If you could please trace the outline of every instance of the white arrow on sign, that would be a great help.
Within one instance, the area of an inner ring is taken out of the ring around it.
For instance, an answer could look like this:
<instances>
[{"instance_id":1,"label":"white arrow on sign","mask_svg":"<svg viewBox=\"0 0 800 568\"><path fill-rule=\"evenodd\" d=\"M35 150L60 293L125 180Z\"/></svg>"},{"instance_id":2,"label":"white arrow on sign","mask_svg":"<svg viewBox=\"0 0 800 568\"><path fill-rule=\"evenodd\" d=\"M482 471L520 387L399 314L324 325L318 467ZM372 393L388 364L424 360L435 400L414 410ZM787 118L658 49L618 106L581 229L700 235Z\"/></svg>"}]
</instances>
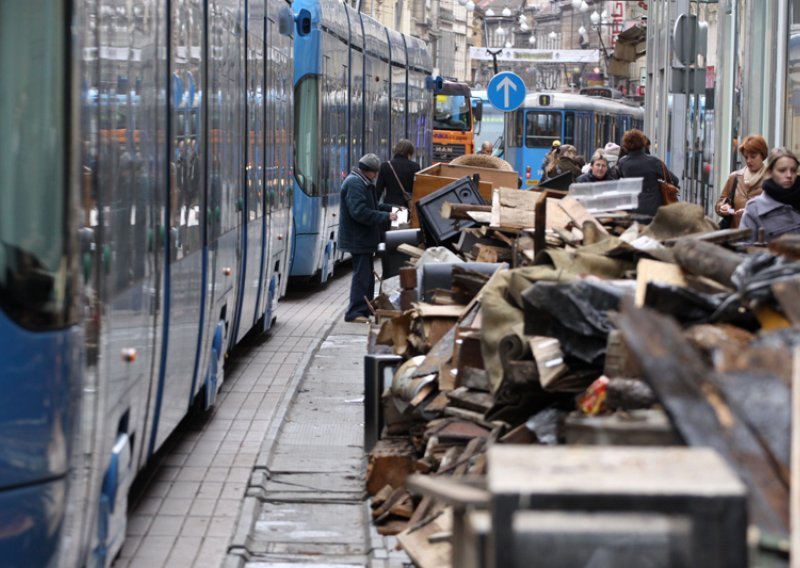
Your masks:
<instances>
[{"instance_id":1,"label":"white arrow on sign","mask_svg":"<svg viewBox=\"0 0 800 568\"><path fill-rule=\"evenodd\" d=\"M509 89L510 88L516 91L517 87L513 80L508 77L504 77L497 86L497 91L504 90L504 106L509 108L510 104L509 96L510 98Z\"/></svg>"}]
</instances>

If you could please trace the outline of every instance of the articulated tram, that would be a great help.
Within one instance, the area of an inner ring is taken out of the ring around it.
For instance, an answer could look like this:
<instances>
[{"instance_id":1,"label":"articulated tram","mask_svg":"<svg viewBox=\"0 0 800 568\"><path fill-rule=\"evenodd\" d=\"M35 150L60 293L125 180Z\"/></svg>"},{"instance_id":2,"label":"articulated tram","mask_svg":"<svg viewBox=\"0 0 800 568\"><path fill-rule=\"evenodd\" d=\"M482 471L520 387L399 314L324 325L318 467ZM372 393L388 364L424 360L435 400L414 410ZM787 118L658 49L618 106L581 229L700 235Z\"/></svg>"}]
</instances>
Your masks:
<instances>
[{"instance_id":1,"label":"articulated tram","mask_svg":"<svg viewBox=\"0 0 800 568\"><path fill-rule=\"evenodd\" d=\"M507 113L505 131L505 158L522 177L524 186L537 185L542 176L541 166L554 141L576 146L578 153L589 159L596 149L604 147L607 142L620 143L623 133L632 128L642 129L645 111L640 107L612 99L569 93L529 93L520 109Z\"/></svg>"},{"instance_id":2,"label":"articulated tram","mask_svg":"<svg viewBox=\"0 0 800 568\"><path fill-rule=\"evenodd\" d=\"M423 167L429 165L432 145L432 62L426 46L421 40L391 30L339 0L300 0L293 3L297 25L294 47L295 133L296 137L293 245L291 275L327 282L333 271L333 265L343 257L337 246L340 184L363 154L370 152L389 160L392 146L401 138L409 138L417 148L415 156Z\"/></svg>"},{"instance_id":3,"label":"articulated tram","mask_svg":"<svg viewBox=\"0 0 800 568\"><path fill-rule=\"evenodd\" d=\"M291 237L294 22L290 4L282 0L31 0L0 3L0 379L4 393L0 400L0 557L4 566L108 566L119 550L125 535L128 491L132 480L192 408L212 406L223 377L223 355L249 331L265 332L273 322L275 304L286 288Z\"/></svg>"}]
</instances>

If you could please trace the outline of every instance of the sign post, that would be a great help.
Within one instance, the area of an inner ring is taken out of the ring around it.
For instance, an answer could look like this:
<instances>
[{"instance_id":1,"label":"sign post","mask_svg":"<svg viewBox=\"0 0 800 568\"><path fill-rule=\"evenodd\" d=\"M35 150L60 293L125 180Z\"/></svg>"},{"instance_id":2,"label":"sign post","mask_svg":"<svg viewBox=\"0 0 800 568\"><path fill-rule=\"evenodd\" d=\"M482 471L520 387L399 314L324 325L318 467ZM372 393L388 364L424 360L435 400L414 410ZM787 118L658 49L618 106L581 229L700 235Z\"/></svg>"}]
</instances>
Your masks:
<instances>
[{"instance_id":1,"label":"sign post","mask_svg":"<svg viewBox=\"0 0 800 568\"><path fill-rule=\"evenodd\" d=\"M487 96L491 104L496 108L505 112L513 111L519 107L524 101L526 94L526 88L522 79L517 75L511 72L502 72L494 75L487 86Z\"/></svg>"}]
</instances>

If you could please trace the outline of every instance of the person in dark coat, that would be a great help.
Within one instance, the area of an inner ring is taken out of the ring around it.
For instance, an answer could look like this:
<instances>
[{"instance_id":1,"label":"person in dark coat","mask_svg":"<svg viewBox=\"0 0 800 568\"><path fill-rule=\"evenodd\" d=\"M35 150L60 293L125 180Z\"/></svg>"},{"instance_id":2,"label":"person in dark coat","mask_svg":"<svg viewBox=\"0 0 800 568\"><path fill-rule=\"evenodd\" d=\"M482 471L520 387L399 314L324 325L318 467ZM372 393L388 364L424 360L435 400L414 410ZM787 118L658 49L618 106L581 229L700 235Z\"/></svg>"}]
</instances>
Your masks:
<instances>
[{"instance_id":1,"label":"person in dark coat","mask_svg":"<svg viewBox=\"0 0 800 568\"><path fill-rule=\"evenodd\" d=\"M588 172L581 175L575 180L578 183L607 181L614 179L609 169L609 161L604 152L603 149L597 149L590 160L591 168Z\"/></svg>"},{"instance_id":2,"label":"person in dark coat","mask_svg":"<svg viewBox=\"0 0 800 568\"><path fill-rule=\"evenodd\" d=\"M634 178L639 177L643 178L642 190L639 196L639 203L635 213L654 216L658 208L664 204L659 184L659 180L663 179L665 171L670 182L677 186L679 185L679 180L663 163L659 158L645 153L646 139L645 135L638 129L633 129L626 132L623 137L622 146L626 153L624 157L620 158L617 167L620 177L627 178Z\"/></svg>"},{"instance_id":3,"label":"person in dark coat","mask_svg":"<svg viewBox=\"0 0 800 568\"><path fill-rule=\"evenodd\" d=\"M416 151L413 144L409 139L400 139L393 149L393 158L381 165L376 184L376 188L378 199L383 198L383 203L407 208L411 197L415 172L420 170L419 164L411 159Z\"/></svg>"},{"instance_id":4,"label":"person in dark coat","mask_svg":"<svg viewBox=\"0 0 800 568\"><path fill-rule=\"evenodd\" d=\"M548 179L567 173L571 175L570 183L574 182L581 174L581 170L585 162L583 158L577 154L577 149L573 146L568 144L564 144L559 146L555 156L555 160L548 168L547 175Z\"/></svg>"},{"instance_id":5,"label":"person in dark coat","mask_svg":"<svg viewBox=\"0 0 800 568\"><path fill-rule=\"evenodd\" d=\"M349 304L345 314L345 322L369 322L370 310L366 302L374 297L373 257L378 247L382 226L388 222L396 219L396 214L391 211L391 205L377 203L373 185L381 165L380 159L374 154L370 153L365 155L359 160L358 167L351 172L342 183L340 205L340 219L338 239L340 250L351 253L353 266Z\"/></svg>"},{"instance_id":6,"label":"person in dark coat","mask_svg":"<svg viewBox=\"0 0 800 568\"><path fill-rule=\"evenodd\" d=\"M777 147L771 151L768 158L766 172L767 176L762 185L762 193L746 203L740 226L752 230L751 242L763 239L768 242L786 233L800 233L800 179L797 174L800 161L796 155L785 147Z\"/></svg>"}]
</instances>

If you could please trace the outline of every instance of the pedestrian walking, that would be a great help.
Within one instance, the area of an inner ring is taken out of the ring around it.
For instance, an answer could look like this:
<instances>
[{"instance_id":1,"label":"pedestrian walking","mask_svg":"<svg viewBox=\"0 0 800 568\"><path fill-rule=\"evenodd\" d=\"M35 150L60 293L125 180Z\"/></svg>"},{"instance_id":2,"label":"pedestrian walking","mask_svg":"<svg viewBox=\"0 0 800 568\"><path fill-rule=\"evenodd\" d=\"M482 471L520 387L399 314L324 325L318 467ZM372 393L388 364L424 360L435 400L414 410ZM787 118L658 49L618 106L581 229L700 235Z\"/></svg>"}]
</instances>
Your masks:
<instances>
[{"instance_id":1,"label":"pedestrian walking","mask_svg":"<svg viewBox=\"0 0 800 568\"><path fill-rule=\"evenodd\" d=\"M667 181L678 187L680 181L666 166L662 160L645 152L647 137L638 129L632 129L623 134L622 147L627 154L619 159L617 166L621 177L626 178L643 177L642 191L639 195L639 201L636 213L645 215L654 216L658 208L664 204L659 181L667 177Z\"/></svg>"},{"instance_id":2,"label":"pedestrian walking","mask_svg":"<svg viewBox=\"0 0 800 568\"><path fill-rule=\"evenodd\" d=\"M407 208L411 200L415 173L420 170L419 164L411 159L414 155L416 149L409 139L400 139L394 147L392 159L381 164L376 183L377 196L383 203Z\"/></svg>"},{"instance_id":3,"label":"pedestrian walking","mask_svg":"<svg viewBox=\"0 0 800 568\"><path fill-rule=\"evenodd\" d=\"M555 162L557 158L557 153L558 149L561 145L561 142L558 140L554 140L551 144L551 148L545 156L541 165L542 175L539 181L543 182L547 180L549 176L547 172Z\"/></svg>"},{"instance_id":4,"label":"pedestrian walking","mask_svg":"<svg viewBox=\"0 0 800 568\"><path fill-rule=\"evenodd\" d=\"M796 155L785 147L776 147L769 153L766 169L766 178L762 185L763 193L747 202L741 221L741 227L753 230L751 241L759 240L770 241L784 234L800 232L800 179L798 179L797 169L800 164Z\"/></svg>"},{"instance_id":5,"label":"pedestrian walking","mask_svg":"<svg viewBox=\"0 0 800 568\"><path fill-rule=\"evenodd\" d=\"M766 141L761 135L752 135L746 137L739 146L738 150L745 160L745 167L735 171L730 174L715 205L715 211L722 219L720 224L721 228L735 228L739 227L746 203L762 193L762 185L767 176L767 167L766 160L768 153L768 146Z\"/></svg>"},{"instance_id":6,"label":"pedestrian walking","mask_svg":"<svg viewBox=\"0 0 800 568\"><path fill-rule=\"evenodd\" d=\"M375 283L373 273L374 255L377 250L381 234L381 228L388 222L397 218L390 204L378 204L373 186L382 162L374 153L365 154L359 161L357 166L346 178L342 184L340 206L339 245L340 249L351 254L353 267L349 303L345 315L345 322L369 322L370 311L367 302L374 297Z\"/></svg>"},{"instance_id":7,"label":"pedestrian walking","mask_svg":"<svg viewBox=\"0 0 800 568\"><path fill-rule=\"evenodd\" d=\"M549 179L565 173L569 173L571 177L570 183L574 182L577 177L581 175L581 170L585 162L583 158L577 154L577 150L574 145L564 144L559 146L556 152L554 161L548 166L547 177Z\"/></svg>"}]
</instances>

